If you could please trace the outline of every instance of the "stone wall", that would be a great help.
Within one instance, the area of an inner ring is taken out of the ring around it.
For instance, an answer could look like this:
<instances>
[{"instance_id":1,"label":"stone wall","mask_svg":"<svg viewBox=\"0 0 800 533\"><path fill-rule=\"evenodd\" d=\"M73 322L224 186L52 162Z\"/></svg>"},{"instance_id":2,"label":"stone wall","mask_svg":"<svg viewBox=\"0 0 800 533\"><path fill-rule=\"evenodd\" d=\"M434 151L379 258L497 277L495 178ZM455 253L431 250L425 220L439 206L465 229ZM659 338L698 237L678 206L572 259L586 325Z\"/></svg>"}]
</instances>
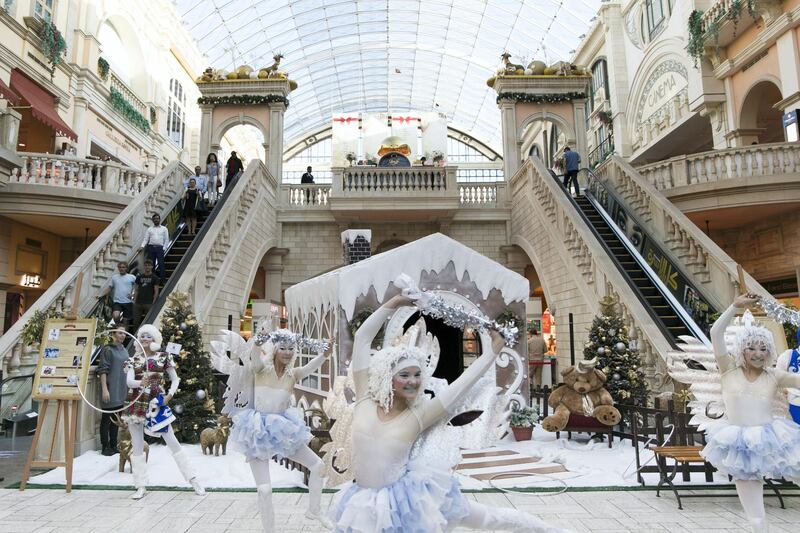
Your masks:
<instances>
[{"instance_id":1,"label":"stone wall","mask_svg":"<svg viewBox=\"0 0 800 533\"><path fill-rule=\"evenodd\" d=\"M794 277L800 264L800 241L796 238L800 233L800 214L796 212L765 218L751 225L711 232L712 239L760 283L772 280Z\"/></svg>"}]
</instances>

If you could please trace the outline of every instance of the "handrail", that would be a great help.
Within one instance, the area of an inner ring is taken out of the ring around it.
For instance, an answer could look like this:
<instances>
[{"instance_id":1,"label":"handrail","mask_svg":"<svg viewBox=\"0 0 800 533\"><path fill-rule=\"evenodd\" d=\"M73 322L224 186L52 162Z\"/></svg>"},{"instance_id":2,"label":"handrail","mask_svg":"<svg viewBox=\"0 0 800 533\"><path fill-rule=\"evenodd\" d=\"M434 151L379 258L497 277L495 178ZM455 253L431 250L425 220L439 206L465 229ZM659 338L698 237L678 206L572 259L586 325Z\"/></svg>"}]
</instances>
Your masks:
<instances>
[{"instance_id":1,"label":"handrail","mask_svg":"<svg viewBox=\"0 0 800 533\"><path fill-rule=\"evenodd\" d=\"M233 187L226 187L223 193L215 204L214 208L204 222L202 227L195 237L178 264L165 285L160 289L158 298L154 302L141 322L147 324L151 324L155 322L166 302L168 295L172 293L175 289L181 276L191 262L206 235L211 231L211 227L229 198L233 197L233 192L239 188L243 187L241 177L243 173L241 170L234 178L234 183Z\"/></svg>"},{"instance_id":2,"label":"handrail","mask_svg":"<svg viewBox=\"0 0 800 533\"><path fill-rule=\"evenodd\" d=\"M187 167L178 161L173 161L157 177L150 182L140 195L136 196L82 253L0 338L0 360L7 364L10 375L18 372L22 348L20 338L23 327L36 311L46 312L50 309L64 311L72 303L79 276L83 279L79 296L78 315L84 315L95 306L97 293L105 284L113 272L116 261L130 257L134 248L140 243L146 230L146 221L156 209L160 212L170 204L177 200L182 189L183 177L192 173Z\"/></svg>"},{"instance_id":3,"label":"handrail","mask_svg":"<svg viewBox=\"0 0 800 533\"><path fill-rule=\"evenodd\" d=\"M676 313L685 327L699 340L708 347L712 347L710 341L705 334L674 296L629 239L614 221L592 192L592 185L596 184L604 189L606 193L613 196L612 192L600 181L593 171L584 167L581 171L587 172L589 176L589 185L585 191L585 195L615 235L653 283L663 298L665 298ZM663 332L670 338L669 331L662 327ZM642 296L637 289L633 286L634 290Z\"/></svg>"},{"instance_id":4,"label":"handrail","mask_svg":"<svg viewBox=\"0 0 800 533\"><path fill-rule=\"evenodd\" d=\"M30 379L31 387L22 401L17 401L16 405L19 405L23 404L31 398L32 394L32 389L34 378L34 374L26 374L24 375L11 376L0 381L0 421L1 421L7 418L6 411L10 411L10 407L5 409L2 401L3 393L6 389L7 384L12 381L19 380L25 380ZM11 406L15 405L12 402Z\"/></svg>"}]
</instances>

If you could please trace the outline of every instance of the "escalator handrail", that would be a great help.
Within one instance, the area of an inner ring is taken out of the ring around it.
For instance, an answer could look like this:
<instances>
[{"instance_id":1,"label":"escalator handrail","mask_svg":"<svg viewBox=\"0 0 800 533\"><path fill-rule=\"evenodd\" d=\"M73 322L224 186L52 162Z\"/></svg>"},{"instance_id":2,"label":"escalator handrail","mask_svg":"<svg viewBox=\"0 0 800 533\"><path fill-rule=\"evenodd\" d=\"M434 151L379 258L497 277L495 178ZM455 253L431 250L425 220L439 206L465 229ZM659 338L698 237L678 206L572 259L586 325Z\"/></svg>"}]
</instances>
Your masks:
<instances>
[{"instance_id":1,"label":"escalator handrail","mask_svg":"<svg viewBox=\"0 0 800 533\"><path fill-rule=\"evenodd\" d=\"M601 181L591 169L583 168L589 176L589 182L584 192L585 196L615 235L651 281L656 287L663 298L667 301L681 321L694 336L710 348L711 343L702 330L691 317L640 253L619 226L615 224L609 214L591 192L592 180L602 185Z\"/></svg>"},{"instance_id":2,"label":"escalator handrail","mask_svg":"<svg viewBox=\"0 0 800 533\"><path fill-rule=\"evenodd\" d=\"M210 230L217 216L236 188L242 186L242 179L243 171L239 171L233 179L234 183L233 187L227 187L221 196L220 196L198 232L166 283L160 289L158 298L154 302L142 320L141 324L152 324L164 306L168 297L175 289L179 279L189 264L203 240Z\"/></svg>"}]
</instances>

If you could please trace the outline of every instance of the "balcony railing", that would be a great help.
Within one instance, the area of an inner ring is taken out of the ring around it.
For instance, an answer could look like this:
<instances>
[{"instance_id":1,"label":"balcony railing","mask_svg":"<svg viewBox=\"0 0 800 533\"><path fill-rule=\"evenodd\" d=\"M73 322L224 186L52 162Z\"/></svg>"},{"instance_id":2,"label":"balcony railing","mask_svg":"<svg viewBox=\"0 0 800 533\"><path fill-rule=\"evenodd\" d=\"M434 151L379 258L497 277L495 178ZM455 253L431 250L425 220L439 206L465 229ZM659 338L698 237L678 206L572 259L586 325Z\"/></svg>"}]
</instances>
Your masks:
<instances>
[{"instance_id":1,"label":"balcony railing","mask_svg":"<svg viewBox=\"0 0 800 533\"><path fill-rule=\"evenodd\" d=\"M23 161L22 167L13 169L9 183L19 183L43 185L54 187L100 191L115 194L134 196L141 192L153 178L154 174L111 162L58 155L20 152L19 156Z\"/></svg>"},{"instance_id":2,"label":"balcony railing","mask_svg":"<svg viewBox=\"0 0 800 533\"><path fill-rule=\"evenodd\" d=\"M283 184L282 187L283 192L284 204L292 208L317 208L328 209L331 192L331 185L327 184Z\"/></svg>"},{"instance_id":3,"label":"balcony railing","mask_svg":"<svg viewBox=\"0 0 800 533\"><path fill-rule=\"evenodd\" d=\"M132 89L111 70L110 70L108 83L109 89L114 89L122 94L123 98L135 109L145 117L149 117L148 107L135 93Z\"/></svg>"},{"instance_id":4,"label":"balcony railing","mask_svg":"<svg viewBox=\"0 0 800 533\"><path fill-rule=\"evenodd\" d=\"M498 207L498 192L505 189L505 183L501 182L492 182L490 183L479 183L459 184L459 199L461 207Z\"/></svg>"},{"instance_id":5,"label":"balcony railing","mask_svg":"<svg viewBox=\"0 0 800 533\"><path fill-rule=\"evenodd\" d=\"M334 182L340 180L343 192L369 191L380 192L443 191L448 188L446 167L408 167L400 168L378 167L350 167L348 168L334 170Z\"/></svg>"},{"instance_id":6,"label":"balcony railing","mask_svg":"<svg viewBox=\"0 0 800 533\"><path fill-rule=\"evenodd\" d=\"M793 174L800 173L800 143L774 143L711 151L673 158L636 168L640 175L659 190L722 180L780 174Z\"/></svg>"},{"instance_id":7,"label":"balcony railing","mask_svg":"<svg viewBox=\"0 0 800 533\"><path fill-rule=\"evenodd\" d=\"M614 148L613 137L608 136L595 148L590 152L588 157L589 161L589 167L593 169L605 160L608 156L614 152Z\"/></svg>"}]
</instances>

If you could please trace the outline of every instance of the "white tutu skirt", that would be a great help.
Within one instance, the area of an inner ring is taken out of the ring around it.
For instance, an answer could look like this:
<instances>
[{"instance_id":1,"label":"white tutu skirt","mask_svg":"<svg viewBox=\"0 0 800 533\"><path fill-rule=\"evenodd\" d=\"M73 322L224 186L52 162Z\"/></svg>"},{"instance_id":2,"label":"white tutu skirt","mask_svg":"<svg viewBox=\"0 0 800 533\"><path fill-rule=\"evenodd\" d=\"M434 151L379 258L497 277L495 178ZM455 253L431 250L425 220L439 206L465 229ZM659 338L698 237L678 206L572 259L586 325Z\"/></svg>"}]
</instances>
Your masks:
<instances>
[{"instance_id":1,"label":"white tutu skirt","mask_svg":"<svg viewBox=\"0 0 800 533\"><path fill-rule=\"evenodd\" d=\"M469 504L462 494L457 480L452 474L431 468L419 462L412 461L404 475L392 484L379 488L363 488L354 483L339 493L331 517L337 533L433 533L446 531L454 527L469 514Z\"/></svg>"},{"instance_id":2,"label":"white tutu skirt","mask_svg":"<svg viewBox=\"0 0 800 533\"><path fill-rule=\"evenodd\" d=\"M248 409L241 411L234 416L231 437L236 445L246 456L248 461L255 459L268 461L275 455L283 457L290 457L302 447L308 444L311 439L311 432L297 409L290 408L280 414L268 413L261 413L252 409Z\"/></svg>"},{"instance_id":3,"label":"white tutu skirt","mask_svg":"<svg viewBox=\"0 0 800 533\"><path fill-rule=\"evenodd\" d=\"M708 441L701 454L704 458L721 472L732 476L734 480L760 480L764 477L796 479L800 476L800 426L787 419L779 418L768 424L759 426L736 426L723 421L717 421L707 429Z\"/></svg>"}]
</instances>

